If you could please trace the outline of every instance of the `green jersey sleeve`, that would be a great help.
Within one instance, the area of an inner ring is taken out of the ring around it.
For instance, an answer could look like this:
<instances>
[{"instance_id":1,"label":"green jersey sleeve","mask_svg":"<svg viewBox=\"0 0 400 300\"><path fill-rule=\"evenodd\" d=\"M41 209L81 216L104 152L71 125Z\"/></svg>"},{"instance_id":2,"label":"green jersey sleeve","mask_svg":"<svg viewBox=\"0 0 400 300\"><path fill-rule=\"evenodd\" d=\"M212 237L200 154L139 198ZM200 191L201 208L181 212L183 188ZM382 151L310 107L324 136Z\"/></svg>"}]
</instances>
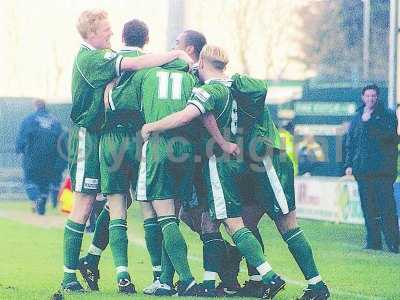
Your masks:
<instances>
[{"instance_id":1,"label":"green jersey sleeve","mask_svg":"<svg viewBox=\"0 0 400 300\"><path fill-rule=\"evenodd\" d=\"M216 104L216 100L220 99L218 89L213 88L211 85L204 85L202 86L197 88L193 88L192 93L188 101L188 104L190 104L194 105L199 109L202 114L207 114L205 113L213 112L215 109Z\"/></svg>"},{"instance_id":2,"label":"green jersey sleeve","mask_svg":"<svg viewBox=\"0 0 400 300\"><path fill-rule=\"evenodd\" d=\"M260 101L264 101L267 93L267 85L265 80L256 79L249 76L240 74L236 74L232 76L232 84L231 89L234 97L241 97L246 96L245 99L254 103L258 103Z\"/></svg>"},{"instance_id":3,"label":"green jersey sleeve","mask_svg":"<svg viewBox=\"0 0 400 300\"><path fill-rule=\"evenodd\" d=\"M120 75L120 66L122 57L113 51L109 49L104 49L100 50L86 51L84 55L80 55L77 59L75 63L77 69L86 82L93 88L98 88L104 86L104 84L116 77Z\"/></svg>"},{"instance_id":4,"label":"green jersey sleeve","mask_svg":"<svg viewBox=\"0 0 400 300\"><path fill-rule=\"evenodd\" d=\"M168 63L163 65L162 68L169 70L182 71L186 72L189 71L189 66L184 60L178 59L176 59Z\"/></svg>"}]
</instances>

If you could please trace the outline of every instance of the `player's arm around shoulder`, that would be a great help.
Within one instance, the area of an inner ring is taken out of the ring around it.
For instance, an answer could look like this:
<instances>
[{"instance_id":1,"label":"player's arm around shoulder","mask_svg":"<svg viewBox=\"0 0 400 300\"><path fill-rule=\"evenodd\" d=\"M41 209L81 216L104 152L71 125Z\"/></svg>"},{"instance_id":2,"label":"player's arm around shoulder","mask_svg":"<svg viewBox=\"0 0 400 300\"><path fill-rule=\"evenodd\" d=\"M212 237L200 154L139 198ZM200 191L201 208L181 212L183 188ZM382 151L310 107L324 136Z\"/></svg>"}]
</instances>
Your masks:
<instances>
[{"instance_id":1,"label":"player's arm around shoulder","mask_svg":"<svg viewBox=\"0 0 400 300\"><path fill-rule=\"evenodd\" d=\"M165 117L158 121L146 124L142 128L141 133L144 140L147 141L151 134L157 132L164 132L164 131L180 127L186 125L201 114L200 110L196 106L188 104L183 110L174 113Z\"/></svg>"},{"instance_id":2,"label":"player's arm around shoulder","mask_svg":"<svg viewBox=\"0 0 400 300\"><path fill-rule=\"evenodd\" d=\"M194 62L192 60L183 50L173 50L168 52L160 54L147 54L137 57L124 57L121 62L121 70L138 70L140 69L161 66L170 62L176 59L181 59L190 65Z\"/></svg>"}]
</instances>

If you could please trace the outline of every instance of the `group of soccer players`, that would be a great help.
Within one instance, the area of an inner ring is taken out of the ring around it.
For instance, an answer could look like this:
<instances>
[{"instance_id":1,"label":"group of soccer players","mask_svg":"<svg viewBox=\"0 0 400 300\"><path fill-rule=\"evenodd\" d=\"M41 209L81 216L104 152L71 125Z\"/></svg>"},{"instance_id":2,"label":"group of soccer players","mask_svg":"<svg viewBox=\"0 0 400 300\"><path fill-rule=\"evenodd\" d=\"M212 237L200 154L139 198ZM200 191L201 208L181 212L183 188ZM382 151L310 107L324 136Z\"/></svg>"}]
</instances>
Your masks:
<instances>
[{"instance_id":1,"label":"group of soccer players","mask_svg":"<svg viewBox=\"0 0 400 300\"><path fill-rule=\"evenodd\" d=\"M271 217L308 283L300 299L329 299L329 291L318 272L309 243L296 223L293 166L285 151L265 103L267 89L265 81L238 74L231 77L224 73L229 59L223 48L206 44L205 35L190 29L178 35L175 49L167 53L147 54L142 49L148 41L148 27L141 21L135 19L124 24L122 39L125 47L118 52L111 51L110 38L112 33L106 12L101 10L86 10L79 17L77 27L83 41L74 63L72 85L72 127L69 145L69 167L74 195L74 206L65 225L64 238L64 277L60 288L66 292L80 292L84 290L76 276L78 269L91 290L98 290L99 264L101 253L109 243L115 266L118 291L133 295L136 291L128 270L127 208L132 204L131 190L142 211L146 244L153 268L153 283L142 291L146 294L158 296L197 296L214 297L227 295L271 299L285 287L286 283L272 268L265 257L263 241L257 226L264 213ZM198 234L203 244L204 279L198 284L192 275L187 258L187 245L179 227L179 219ZM84 227L98 192L107 195L107 205L99 216L91 245L86 255L79 259ZM249 280L241 287L237 279L240 261L244 257L248 266ZM223 240L220 230L222 223L235 245ZM179 278L177 286L172 285L175 271ZM217 275L222 283L216 287Z\"/></svg>"}]
</instances>

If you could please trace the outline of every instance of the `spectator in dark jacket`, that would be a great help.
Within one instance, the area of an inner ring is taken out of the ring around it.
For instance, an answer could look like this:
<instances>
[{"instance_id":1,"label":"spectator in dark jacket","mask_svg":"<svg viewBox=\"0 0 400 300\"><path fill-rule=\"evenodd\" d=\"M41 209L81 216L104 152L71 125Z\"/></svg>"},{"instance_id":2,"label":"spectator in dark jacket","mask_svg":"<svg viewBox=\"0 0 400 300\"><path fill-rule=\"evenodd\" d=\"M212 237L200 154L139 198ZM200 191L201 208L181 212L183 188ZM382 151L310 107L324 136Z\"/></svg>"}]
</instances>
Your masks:
<instances>
[{"instance_id":1,"label":"spectator in dark jacket","mask_svg":"<svg viewBox=\"0 0 400 300\"><path fill-rule=\"evenodd\" d=\"M24 182L27 195L29 199L33 202L35 210L42 216L45 212L45 206L49 190L49 186L54 176L55 172L54 168L58 158L57 144L62 132L61 124L56 118L47 112L44 100L36 100L34 104L36 111L25 118L21 124L16 144L16 152L23 154L22 166L24 174Z\"/></svg>"},{"instance_id":2,"label":"spectator in dark jacket","mask_svg":"<svg viewBox=\"0 0 400 300\"><path fill-rule=\"evenodd\" d=\"M394 112L387 110L382 103L378 101L379 89L376 85L368 85L362 89L362 97L363 105L358 109L356 114L353 118L346 139L346 157L345 161L346 175L354 175L357 182L366 226L367 240L366 249L382 250L381 231L383 231L386 243L390 251L398 254L399 248L399 229L394 197L393 184L397 175L397 152L398 136L396 131L397 127L397 121Z\"/></svg>"}]
</instances>

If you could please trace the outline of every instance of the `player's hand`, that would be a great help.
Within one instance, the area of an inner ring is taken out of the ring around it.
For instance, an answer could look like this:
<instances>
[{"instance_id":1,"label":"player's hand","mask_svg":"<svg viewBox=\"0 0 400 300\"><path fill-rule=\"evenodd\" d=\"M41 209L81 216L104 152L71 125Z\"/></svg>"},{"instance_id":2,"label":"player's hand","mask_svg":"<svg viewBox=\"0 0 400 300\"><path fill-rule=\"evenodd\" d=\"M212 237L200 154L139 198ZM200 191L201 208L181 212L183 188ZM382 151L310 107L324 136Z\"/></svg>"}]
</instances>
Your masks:
<instances>
[{"instance_id":1,"label":"player's hand","mask_svg":"<svg viewBox=\"0 0 400 300\"><path fill-rule=\"evenodd\" d=\"M141 130L141 134L143 141L147 141L149 138L151 134L151 131L149 127L151 127L147 124L144 124Z\"/></svg>"},{"instance_id":2,"label":"player's hand","mask_svg":"<svg viewBox=\"0 0 400 300\"><path fill-rule=\"evenodd\" d=\"M193 64L194 63L193 61L190 57L185 51L181 50L176 50L174 51L178 51L178 58L183 60L189 65L189 69Z\"/></svg>"},{"instance_id":3,"label":"player's hand","mask_svg":"<svg viewBox=\"0 0 400 300\"><path fill-rule=\"evenodd\" d=\"M371 118L372 110L365 108L364 110L361 119L362 117L362 121L366 122Z\"/></svg>"},{"instance_id":4,"label":"player's hand","mask_svg":"<svg viewBox=\"0 0 400 300\"><path fill-rule=\"evenodd\" d=\"M229 142L225 142L225 143L221 145L221 149L226 153L230 155L237 156L241 154L240 149L238 145L234 143Z\"/></svg>"},{"instance_id":5,"label":"player's hand","mask_svg":"<svg viewBox=\"0 0 400 300\"><path fill-rule=\"evenodd\" d=\"M353 168L349 167L347 169L346 167L345 174L347 176L352 176L353 174L352 173L352 169Z\"/></svg>"}]
</instances>

